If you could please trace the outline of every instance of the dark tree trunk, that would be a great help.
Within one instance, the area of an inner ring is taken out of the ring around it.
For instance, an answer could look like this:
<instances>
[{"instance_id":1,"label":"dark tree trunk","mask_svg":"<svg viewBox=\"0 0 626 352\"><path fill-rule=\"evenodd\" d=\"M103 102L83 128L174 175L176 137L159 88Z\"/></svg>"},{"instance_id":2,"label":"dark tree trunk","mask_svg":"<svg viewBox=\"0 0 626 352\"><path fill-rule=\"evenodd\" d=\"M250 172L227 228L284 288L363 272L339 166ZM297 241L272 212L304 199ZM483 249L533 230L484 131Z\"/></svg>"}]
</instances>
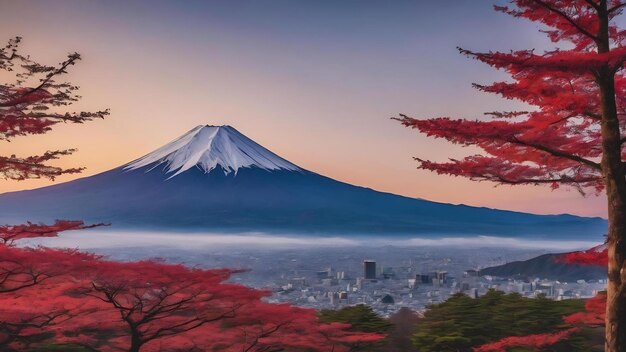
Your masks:
<instances>
[{"instance_id":1,"label":"dark tree trunk","mask_svg":"<svg viewBox=\"0 0 626 352\"><path fill-rule=\"evenodd\" d=\"M626 185L624 167L621 160L621 143L617 116L615 112L613 80L611 76L607 83L607 87L601 95L603 110L614 112L603 116L602 124L603 146L603 153L602 166L608 202L608 219L609 225L607 238L608 250L608 276L606 318L606 345L605 350L609 352L626 352Z\"/></svg>"},{"instance_id":2,"label":"dark tree trunk","mask_svg":"<svg viewBox=\"0 0 626 352\"><path fill-rule=\"evenodd\" d=\"M608 276L605 336L606 341L605 352L626 352L626 169L621 159L621 135L616 107L615 94L614 69L606 65L596 73L597 82L600 89L602 148L602 159L601 163L608 203L608 221L609 225L607 234L608 256ZM597 44L599 53L605 53L610 51L609 29L609 19L606 0L601 0L598 14L600 26L598 32Z\"/></svg>"},{"instance_id":3,"label":"dark tree trunk","mask_svg":"<svg viewBox=\"0 0 626 352\"><path fill-rule=\"evenodd\" d=\"M607 288L606 327L606 346L605 350L609 352L622 352L626 351L626 251L625 245L626 240L626 227L624 219L626 216L626 212L624 208L624 201L617 196L615 190L610 191L615 194L609 196L609 220L608 243L608 274L609 280Z\"/></svg>"},{"instance_id":4,"label":"dark tree trunk","mask_svg":"<svg viewBox=\"0 0 626 352\"><path fill-rule=\"evenodd\" d=\"M605 350L609 352L626 352L626 190L625 169L621 159L621 138L615 100L614 74L609 67L600 70L598 77L602 114L601 130L603 155L601 163L608 201L608 219L609 225L607 237L608 251L608 276L606 318L606 343Z\"/></svg>"},{"instance_id":5,"label":"dark tree trunk","mask_svg":"<svg viewBox=\"0 0 626 352\"><path fill-rule=\"evenodd\" d=\"M129 349L129 352L139 352L141 347L143 343L138 332L133 330L131 334L131 345Z\"/></svg>"}]
</instances>

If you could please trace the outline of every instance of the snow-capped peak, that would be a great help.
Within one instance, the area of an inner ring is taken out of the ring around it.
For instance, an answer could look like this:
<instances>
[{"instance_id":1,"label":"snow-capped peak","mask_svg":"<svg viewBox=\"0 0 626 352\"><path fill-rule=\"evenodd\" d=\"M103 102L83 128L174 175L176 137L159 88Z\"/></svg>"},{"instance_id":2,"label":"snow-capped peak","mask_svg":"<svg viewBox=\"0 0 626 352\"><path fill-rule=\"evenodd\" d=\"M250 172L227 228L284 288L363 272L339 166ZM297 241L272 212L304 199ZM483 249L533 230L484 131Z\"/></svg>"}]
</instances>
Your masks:
<instances>
[{"instance_id":1,"label":"snow-capped peak","mask_svg":"<svg viewBox=\"0 0 626 352\"><path fill-rule=\"evenodd\" d=\"M193 167L197 167L207 173L220 166L226 174L232 172L236 173L241 168L255 167L266 170L280 170L301 171L300 168L275 154L245 136L232 127L227 125L222 126L200 125L168 144L126 165L125 170L133 170L151 165L151 170L160 165L164 165L167 173L174 173L170 178L180 174Z\"/></svg>"}]
</instances>

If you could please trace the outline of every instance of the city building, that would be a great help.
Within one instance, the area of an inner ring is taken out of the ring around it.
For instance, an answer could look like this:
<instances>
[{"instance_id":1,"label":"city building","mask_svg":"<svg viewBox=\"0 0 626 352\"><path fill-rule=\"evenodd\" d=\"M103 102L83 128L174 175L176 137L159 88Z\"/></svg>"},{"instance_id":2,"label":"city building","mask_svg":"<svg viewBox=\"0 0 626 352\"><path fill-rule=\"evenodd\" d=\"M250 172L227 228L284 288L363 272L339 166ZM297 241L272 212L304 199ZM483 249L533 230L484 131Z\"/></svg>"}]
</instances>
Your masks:
<instances>
[{"instance_id":1,"label":"city building","mask_svg":"<svg viewBox=\"0 0 626 352\"><path fill-rule=\"evenodd\" d=\"M364 263L364 278L367 279L372 280L376 279L376 261L370 260L365 260Z\"/></svg>"}]
</instances>

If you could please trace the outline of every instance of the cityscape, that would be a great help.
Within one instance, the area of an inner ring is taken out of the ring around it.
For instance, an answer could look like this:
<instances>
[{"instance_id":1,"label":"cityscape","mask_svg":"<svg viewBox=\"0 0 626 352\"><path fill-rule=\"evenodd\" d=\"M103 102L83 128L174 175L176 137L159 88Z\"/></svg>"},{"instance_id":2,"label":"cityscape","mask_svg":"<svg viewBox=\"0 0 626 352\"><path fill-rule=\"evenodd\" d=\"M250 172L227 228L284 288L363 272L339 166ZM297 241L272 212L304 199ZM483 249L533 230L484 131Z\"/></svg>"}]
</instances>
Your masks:
<instances>
[{"instance_id":1,"label":"cityscape","mask_svg":"<svg viewBox=\"0 0 626 352\"><path fill-rule=\"evenodd\" d=\"M240 246L237 250L230 247L218 248L174 249L162 247L136 248L101 248L96 250L117 260L127 260L156 257L173 262L183 262L192 265L212 268L227 267L241 268L247 271L233 276L232 281L258 288L271 290L272 294L267 300L273 303L288 303L303 307L319 309L338 309L349 305L365 304L385 318L405 307L421 314L429 305L443 302L453 294L462 293L471 297L478 297L493 289L509 293L515 292L527 297L542 295L554 300L592 297L606 288L606 280L578 280L570 282L557 281L539 277L517 278L482 275L480 269L517 260L523 260L547 253L545 250L500 248L464 248L452 246L420 247L400 247L396 246L288 249L276 250L244 249Z\"/></svg>"},{"instance_id":2,"label":"cityscape","mask_svg":"<svg viewBox=\"0 0 626 352\"><path fill-rule=\"evenodd\" d=\"M606 287L606 280L594 280L586 281L582 279L571 283L537 278L528 280L520 280L487 275L481 276L480 270L469 269L460 277L450 276L447 271L434 271L426 273L417 273L410 267L378 267L375 261L365 259L363 275L355 278L348 277L345 271L337 271L332 268L317 272L315 278L295 277L275 291L272 301L296 304L302 306L321 309L334 309L356 304L364 304L370 306L382 316L388 316L405 307L421 313L430 304L441 303L455 293L462 293L474 298L484 294L491 288L508 293L518 293L524 296L533 298L542 295L557 300L592 297Z\"/></svg>"}]
</instances>

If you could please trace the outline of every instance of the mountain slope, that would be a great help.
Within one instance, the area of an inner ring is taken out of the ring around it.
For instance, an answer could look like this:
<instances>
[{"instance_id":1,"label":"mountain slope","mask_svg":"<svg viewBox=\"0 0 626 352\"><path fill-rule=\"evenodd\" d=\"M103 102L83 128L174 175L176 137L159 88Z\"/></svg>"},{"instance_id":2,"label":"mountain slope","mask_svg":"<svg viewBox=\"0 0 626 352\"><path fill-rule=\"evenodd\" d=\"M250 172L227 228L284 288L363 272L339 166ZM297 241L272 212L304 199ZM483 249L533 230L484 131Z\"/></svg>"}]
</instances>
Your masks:
<instances>
[{"instance_id":1,"label":"mountain slope","mask_svg":"<svg viewBox=\"0 0 626 352\"><path fill-rule=\"evenodd\" d=\"M607 279L607 267L588 265L567 264L558 261L557 257L563 254L546 254L524 261L517 261L498 266L491 267L479 270L481 275L489 275L502 277L525 278L538 278L568 282L573 282L580 279L589 280Z\"/></svg>"},{"instance_id":2,"label":"mountain slope","mask_svg":"<svg viewBox=\"0 0 626 352\"><path fill-rule=\"evenodd\" d=\"M34 190L0 194L0 222L11 222L28 220L47 221L57 218L67 218L110 222L117 228L156 229L186 231L219 231L228 232L251 231L300 234L311 233L326 235L356 234L360 235L427 236L459 236L470 235L517 236L544 238L582 238L600 240L607 223L600 218L585 218L568 215L543 216L482 208L438 203L404 197L346 184L300 168L269 151L228 126L199 126L177 140L129 164L97 175Z\"/></svg>"}]
</instances>

